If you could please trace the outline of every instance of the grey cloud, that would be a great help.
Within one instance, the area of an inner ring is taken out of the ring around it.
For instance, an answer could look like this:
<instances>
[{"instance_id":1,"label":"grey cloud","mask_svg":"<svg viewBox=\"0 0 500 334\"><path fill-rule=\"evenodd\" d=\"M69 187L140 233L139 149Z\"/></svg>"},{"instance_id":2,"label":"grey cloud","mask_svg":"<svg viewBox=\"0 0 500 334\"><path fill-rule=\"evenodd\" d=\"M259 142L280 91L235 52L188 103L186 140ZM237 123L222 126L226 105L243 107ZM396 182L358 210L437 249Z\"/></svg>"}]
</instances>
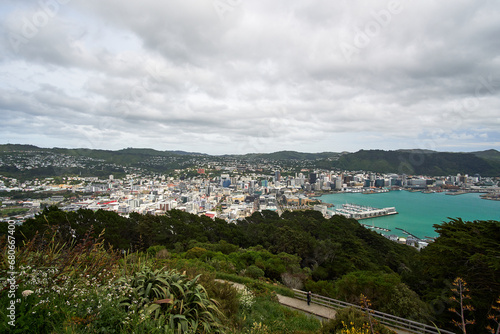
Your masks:
<instances>
[{"instance_id":1,"label":"grey cloud","mask_svg":"<svg viewBox=\"0 0 500 334\"><path fill-rule=\"evenodd\" d=\"M500 28L500 6L492 1L436 1L402 2L398 12L386 17L391 1L302 2L298 1L233 1L223 14L214 5L216 1L107 1L69 2L17 52L10 51L0 61L0 73L16 74L30 81L10 80L1 87L0 108L8 119L3 125L12 133L20 127L54 142L73 133L75 138L67 142L95 147L150 146L160 148L195 150L216 146L219 151L303 148L308 151L362 148L363 142L385 148L415 147L426 137L444 147L452 141L482 145L487 138L480 135L500 130L496 112L500 106L500 67L498 61L499 42L496 35ZM7 20L3 28L4 36L22 28L22 17L32 17L40 8L23 1L14 12L5 7ZM57 134L44 131L43 124L58 125L62 130ZM355 46L360 34L370 34L369 27L375 29L362 46ZM355 52L348 58L341 47L347 43ZM35 116L39 122L36 126L24 121ZM437 142L431 133L443 133ZM449 132L449 128L459 128L457 133ZM9 48L7 37L2 44Z\"/></svg>"}]
</instances>

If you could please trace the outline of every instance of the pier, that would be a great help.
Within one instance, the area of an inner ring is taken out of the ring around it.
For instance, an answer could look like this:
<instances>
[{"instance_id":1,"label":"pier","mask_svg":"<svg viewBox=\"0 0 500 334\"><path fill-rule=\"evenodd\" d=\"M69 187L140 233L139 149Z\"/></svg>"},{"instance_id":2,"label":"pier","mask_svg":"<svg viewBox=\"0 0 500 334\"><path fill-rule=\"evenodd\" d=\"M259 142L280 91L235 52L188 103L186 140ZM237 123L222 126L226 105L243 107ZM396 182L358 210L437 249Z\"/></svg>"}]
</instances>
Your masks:
<instances>
[{"instance_id":1,"label":"pier","mask_svg":"<svg viewBox=\"0 0 500 334\"><path fill-rule=\"evenodd\" d=\"M396 207L378 208L364 206L353 204L343 204L341 208L334 210L334 214L342 215L348 218L353 218L359 220L378 217L392 215L398 213L395 208Z\"/></svg>"}]
</instances>

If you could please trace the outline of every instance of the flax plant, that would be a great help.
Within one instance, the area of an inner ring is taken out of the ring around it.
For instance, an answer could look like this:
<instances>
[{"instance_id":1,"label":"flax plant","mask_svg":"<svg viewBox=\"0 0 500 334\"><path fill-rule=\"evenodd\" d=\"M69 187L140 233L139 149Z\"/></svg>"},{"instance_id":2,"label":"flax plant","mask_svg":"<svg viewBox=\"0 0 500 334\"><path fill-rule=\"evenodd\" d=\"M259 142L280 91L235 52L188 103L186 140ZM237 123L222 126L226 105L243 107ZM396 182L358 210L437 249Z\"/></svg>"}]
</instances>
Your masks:
<instances>
[{"instance_id":1,"label":"flax plant","mask_svg":"<svg viewBox=\"0 0 500 334\"><path fill-rule=\"evenodd\" d=\"M222 331L222 323L223 315L220 311L216 301L209 298L204 287L198 283L199 276L190 280L175 270L168 270L164 268L153 270L146 267L129 277L123 276L117 281L129 284L132 292L120 300L120 305L132 314L139 314L142 320L153 319L161 327L182 332L191 331L195 333L217 333Z\"/></svg>"},{"instance_id":2,"label":"flax plant","mask_svg":"<svg viewBox=\"0 0 500 334\"><path fill-rule=\"evenodd\" d=\"M489 320L494 323L493 328L491 324L486 327L487 330L492 334L500 334L500 297L499 297L492 306L490 314L488 316L488 320Z\"/></svg>"},{"instance_id":3,"label":"flax plant","mask_svg":"<svg viewBox=\"0 0 500 334\"><path fill-rule=\"evenodd\" d=\"M450 297L450 301L457 305L449 308L448 310L453 313L459 316L460 322L452 318L452 323L457 327L465 334L467 333L466 328L467 325L471 325L475 323L475 320L467 319L466 316L466 312L474 312L474 307L470 303L471 298L469 294L469 290L465 281L461 278L457 277L452 284L453 286L452 291L454 295Z\"/></svg>"}]
</instances>

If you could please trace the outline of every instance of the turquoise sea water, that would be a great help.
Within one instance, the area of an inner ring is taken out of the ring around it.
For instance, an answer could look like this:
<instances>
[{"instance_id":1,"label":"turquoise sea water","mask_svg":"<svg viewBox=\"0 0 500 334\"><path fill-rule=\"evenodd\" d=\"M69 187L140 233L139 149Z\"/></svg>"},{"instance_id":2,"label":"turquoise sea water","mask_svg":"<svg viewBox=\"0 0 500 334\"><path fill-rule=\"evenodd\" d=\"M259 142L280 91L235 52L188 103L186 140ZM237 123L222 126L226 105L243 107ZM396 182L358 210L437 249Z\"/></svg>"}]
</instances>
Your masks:
<instances>
[{"instance_id":1,"label":"turquoise sea water","mask_svg":"<svg viewBox=\"0 0 500 334\"><path fill-rule=\"evenodd\" d=\"M360 223L391 229L383 234L393 234L404 236L403 232L394 228L398 227L404 229L420 238L439 236L433 229L433 224L439 224L445 221L449 221L448 217L455 218L459 217L465 220L500 220L500 201L494 201L481 199L478 194L447 195L443 193L435 193L425 194L420 192L393 191L385 193L368 194L354 193L330 194L319 197L323 202L333 204L339 207L343 204L348 203L376 207L376 208L395 207L399 214L395 215L361 220Z\"/></svg>"}]
</instances>

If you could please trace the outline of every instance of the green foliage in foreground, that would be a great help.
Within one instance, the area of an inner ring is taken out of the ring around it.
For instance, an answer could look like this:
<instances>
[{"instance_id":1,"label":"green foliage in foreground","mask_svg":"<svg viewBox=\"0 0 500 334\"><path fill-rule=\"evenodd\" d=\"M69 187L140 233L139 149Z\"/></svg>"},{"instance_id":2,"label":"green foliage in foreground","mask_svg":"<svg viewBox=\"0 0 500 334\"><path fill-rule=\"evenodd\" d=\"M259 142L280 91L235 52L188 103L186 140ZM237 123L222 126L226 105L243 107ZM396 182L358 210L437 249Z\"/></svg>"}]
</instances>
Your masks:
<instances>
[{"instance_id":1,"label":"green foliage in foreground","mask_svg":"<svg viewBox=\"0 0 500 334\"><path fill-rule=\"evenodd\" d=\"M169 271L162 268L155 270L145 268L130 277L122 277L117 281L130 286L129 295L121 298L120 305L130 312L144 315L147 319L152 318L157 322L159 327L181 331L197 332L199 328L205 333L220 333L222 325L221 320L222 314L217 307L216 302L208 297L206 290L197 281L199 276L189 281L184 276L175 271Z\"/></svg>"},{"instance_id":2,"label":"green foliage in foreground","mask_svg":"<svg viewBox=\"0 0 500 334\"><path fill-rule=\"evenodd\" d=\"M326 219L317 211L285 212L281 217L270 211L256 212L251 216L233 225L220 219L214 220L205 216L201 217L177 210L172 210L163 216L141 215L132 212L129 218L124 218L113 212L84 210L73 212L64 212L55 207L49 207L33 219L29 219L16 230L16 238L22 240L24 234L30 240L38 230L41 234L51 226L58 226L64 240L72 240L73 233L78 237L82 236L93 226L97 234L105 229L105 240L115 248L136 251L144 251L153 246L164 246L167 250L179 253L190 251L188 258L201 258L205 250L212 252L206 255L218 261L217 252L227 255L234 254L239 248L261 250L259 262L252 254L233 262L236 272L246 269L252 264L263 270L266 277L280 281L284 272L297 274L294 268L291 273L289 266L274 262L268 258L272 255L286 254L299 267L311 269L313 280L334 280L349 272L359 270L384 271L388 270L400 273L410 266L410 262L417 252L409 247L392 242L380 235L361 226L357 221L340 216ZM0 233L5 233L5 226L0 226ZM253 270L252 275L259 275L259 271ZM195 246L202 248L193 250Z\"/></svg>"},{"instance_id":3,"label":"green foliage in foreground","mask_svg":"<svg viewBox=\"0 0 500 334\"><path fill-rule=\"evenodd\" d=\"M460 219L452 219L440 225L435 225L436 230L441 235L436 240L422 251L420 261L417 265L416 273L421 275L420 284L414 283L414 289L422 294L438 311L442 307L451 308L450 300L452 283L458 276L466 282L470 291L471 303L475 310L474 313L475 325L466 331L470 333L481 333L485 327L492 324L488 319L488 315L493 313L492 307L496 300L500 298L500 221L464 221ZM446 325L451 321L453 314L447 310L438 321L442 323L446 320Z\"/></svg>"},{"instance_id":4,"label":"green foliage in foreground","mask_svg":"<svg viewBox=\"0 0 500 334\"><path fill-rule=\"evenodd\" d=\"M239 333L260 333L262 328L270 328L273 332L278 331L311 333L321 325L317 320L301 320L307 318L282 308L276 301L273 291L257 281L252 281L245 293L239 293L229 285L213 281L213 275L203 270L195 276L193 268L186 266L182 275L179 270L157 267L162 263L169 260L153 258L149 255L140 253L128 254L122 259L112 250L105 249L101 238L88 237L71 244L60 244L57 234L46 233L16 249L15 256L20 273L17 277L17 284L13 298L9 297L10 283L4 279L0 281L0 332L19 333L214 333L218 332ZM0 269L4 278L9 268L5 240L1 241L2 258ZM15 327L10 325L6 311L11 299L16 300ZM181 269L182 262L177 262Z\"/></svg>"},{"instance_id":5,"label":"green foliage in foreground","mask_svg":"<svg viewBox=\"0 0 500 334\"><path fill-rule=\"evenodd\" d=\"M174 209L167 216L133 215L128 219L111 212L82 210L69 213L52 207L15 230L16 240L23 240L23 235L36 237L24 247L18 247L16 258L20 265L36 268L56 268L60 271L52 278L56 281L67 275L75 286L86 284L78 281L84 277L96 277L106 269L120 277L130 277L144 269L146 264L152 271L164 267L188 272L189 281L202 273L197 282L205 288L209 297L217 300L230 328L239 326L240 304L226 287L213 283L214 276L245 283L258 294L268 289L263 282L270 282L277 287L303 288L322 295L357 303L361 293L369 297L376 309L399 316L421 321L433 320L442 328L453 330L452 320L457 320L456 315L448 310L452 306L450 286L457 276L463 278L469 286L475 324L468 327L468 333L482 333L487 325L496 328L494 320L494 303L500 296L500 221L481 221L467 222L457 219L435 226L440 236L420 253L410 247L392 242L360 225L354 220L338 216L326 220L319 212L285 212L281 217L270 211L258 212L236 224L229 224L224 221L191 215ZM134 326L150 326L148 332L159 326L150 311L151 318L142 319L128 313L127 315ZM62 313L63 322L75 326L72 316L81 323L93 323L99 319L90 319L80 312L76 314ZM120 260L113 248L139 250ZM97 238L100 233L104 233L96 244L88 241ZM0 233L9 233L3 223ZM4 251L3 264L8 262Z\"/></svg>"}]
</instances>

